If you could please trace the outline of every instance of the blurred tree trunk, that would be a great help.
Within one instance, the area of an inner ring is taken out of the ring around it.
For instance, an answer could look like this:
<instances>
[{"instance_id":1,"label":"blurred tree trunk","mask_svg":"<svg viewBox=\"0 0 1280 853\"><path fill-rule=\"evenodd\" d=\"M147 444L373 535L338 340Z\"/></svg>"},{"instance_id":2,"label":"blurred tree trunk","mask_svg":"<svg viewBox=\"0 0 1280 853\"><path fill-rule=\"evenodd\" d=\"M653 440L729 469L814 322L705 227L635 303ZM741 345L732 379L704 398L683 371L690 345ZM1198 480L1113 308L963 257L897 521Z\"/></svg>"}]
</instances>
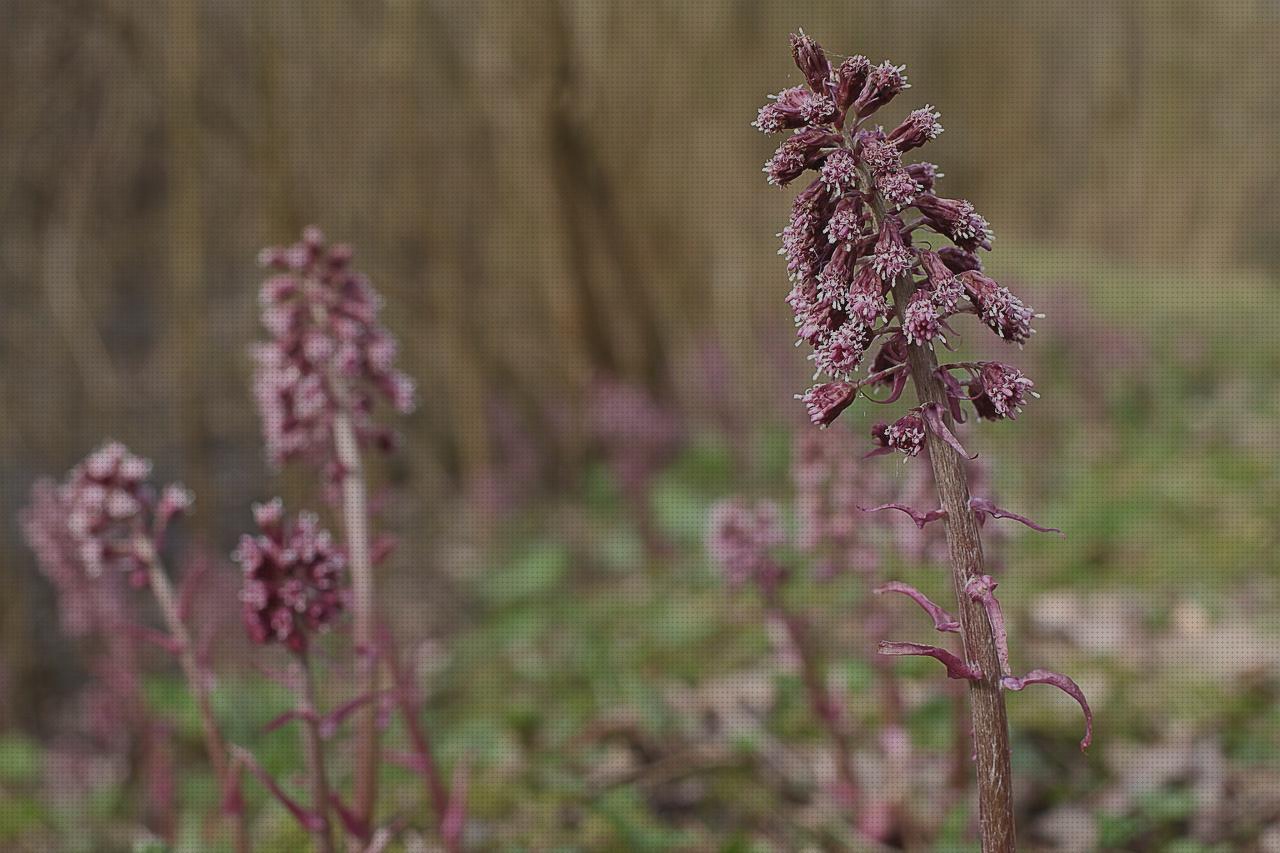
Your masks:
<instances>
[{"instance_id":1,"label":"blurred tree trunk","mask_svg":"<svg viewBox=\"0 0 1280 853\"><path fill-rule=\"evenodd\" d=\"M202 131L197 101L202 59L199 0L166 0L162 5L164 19L162 48L165 77L166 188L167 194L166 233L168 314L172 323L162 331L164 345L160 348L159 373L169 381L170 398L178 401L184 479L198 496L212 497L209 452L213 441L206 422L207 386L211 370L205 285L205 226L203 209ZM213 521L211 512L193 513L192 524L207 533Z\"/></svg>"}]
</instances>

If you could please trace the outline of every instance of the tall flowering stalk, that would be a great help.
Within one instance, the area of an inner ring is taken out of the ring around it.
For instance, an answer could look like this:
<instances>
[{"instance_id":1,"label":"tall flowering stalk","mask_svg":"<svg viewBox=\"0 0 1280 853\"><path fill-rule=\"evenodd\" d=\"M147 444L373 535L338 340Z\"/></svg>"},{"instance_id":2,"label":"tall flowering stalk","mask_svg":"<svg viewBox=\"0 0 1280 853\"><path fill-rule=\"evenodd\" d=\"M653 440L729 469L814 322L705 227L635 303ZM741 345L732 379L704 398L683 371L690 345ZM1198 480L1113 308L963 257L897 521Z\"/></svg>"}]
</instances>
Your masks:
<instances>
[{"instance_id":1,"label":"tall flowering stalk","mask_svg":"<svg viewBox=\"0 0 1280 853\"><path fill-rule=\"evenodd\" d=\"M344 612L348 589L343 584L347 558L313 514L305 513L292 520L285 517L282 501L276 500L253 507L259 534L243 536L234 556L243 571L242 601L245 625L252 640L259 643L280 642L296 656L297 666L289 684L300 699L298 707L281 719L302 722L302 747L312 791L311 809L305 809L276 794L313 835L317 849L325 853L335 851L331 810L348 813L338 796L331 792L324 757L321 715L308 651L311 634L329 629ZM360 820L352 821L358 837L367 835ZM362 697L362 705L373 697Z\"/></svg>"},{"instance_id":2,"label":"tall flowering stalk","mask_svg":"<svg viewBox=\"0 0 1280 853\"><path fill-rule=\"evenodd\" d=\"M793 57L806 82L779 92L760 111L754 126L766 133L792 131L763 168L771 185L785 186L812 172L812 180L793 202L791 219L779 236L793 284L789 297L799 340L810 347L819 383L800 396L814 424L827 427L861 394L883 404L898 401L911 379L917 403L896 421L875 425L873 454L898 452L909 458L928 451L941 506L923 511L896 504L883 507L904 510L920 525L945 519L958 620L910 588L885 588L909 594L933 616L937 630L962 634L963 658L938 647L906 643L881 643L882 654L933 656L947 666L948 676L968 681L979 786L980 830L984 851L1013 851L1015 839L1008 727L1002 690L1019 690L1031 683L1049 683L1067 691L1091 715L1079 688L1064 676L1039 670L1018 678L1010 672L1007 640L993 581L985 572L979 526L987 517L1023 519L970 494L963 461L968 456L953 430L965 419L965 402L984 420L1014 418L1035 394L1033 383L1016 368L999 362L939 363L934 342L946 344L953 318L970 313L1002 339L1020 346L1031 337L1034 313L1014 294L983 273L978 251L991 249L991 228L968 201L936 195L939 168L928 162L906 163L902 157L942 133L939 115L930 105L911 112L890 131L872 123L873 115L909 87L904 67L855 55L833 65L817 42L802 33L791 37ZM933 232L953 244L934 251L916 233Z\"/></svg>"},{"instance_id":3,"label":"tall flowering stalk","mask_svg":"<svg viewBox=\"0 0 1280 853\"><path fill-rule=\"evenodd\" d=\"M176 592L160 557L171 522L188 511L193 499L187 490L176 483L157 490L150 482L151 462L133 454L120 442L108 442L74 467L60 485L45 480L35 485L32 505L24 516L26 532L46 575L55 581L64 597L64 622L74 634L92 624L109 635L133 633L176 655L196 706L210 763L224 795L223 809L237 817L235 841L237 850L249 850L237 774L211 704L212 677L201 664L186 619L183 597ZM104 575L123 573L134 587L151 589L165 626L165 633L154 632L129 620L128 606L121 602Z\"/></svg>"},{"instance_id":4,"label":"tall flowering stalk","mask_svg":"<svg viewBox=\"0 0 1280 853\"><path fill-rule=\"evenodd\" d=\"M262 323L272 337L252 350L257 365L254 386L269 455L276 464L298 457L322 468L328 484L339 491L352 586L353 636L364 673L366 694L378 689L376 602L368 500L361 449L371 446L390 448L395 436L373 418L376 400L382 397L399 413L410 413L416 404L413 380L394 366L398 349L396 339L377 321L382 300L365 276L351 269L352 250L343 245L327 246L319 229L307 228L298 244L262 250L260 262L277 271L261 287ZM371 818L377 793L378 729L374 709L363 710L358 720L355 811L366 823Z\"/></svg>"}]
</instances>

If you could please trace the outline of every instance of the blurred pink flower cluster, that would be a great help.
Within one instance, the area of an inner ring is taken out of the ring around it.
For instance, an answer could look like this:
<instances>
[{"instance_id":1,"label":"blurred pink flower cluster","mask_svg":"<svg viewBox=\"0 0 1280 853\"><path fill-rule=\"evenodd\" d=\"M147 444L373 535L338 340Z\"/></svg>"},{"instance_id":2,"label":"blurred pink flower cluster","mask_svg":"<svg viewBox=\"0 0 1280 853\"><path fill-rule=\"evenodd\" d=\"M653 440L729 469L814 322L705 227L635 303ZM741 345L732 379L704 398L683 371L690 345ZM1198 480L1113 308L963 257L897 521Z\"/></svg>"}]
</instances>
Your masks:
<instances>
[{"instance_id":1,"label":"blurred pink flower cluster","mask_svg":"<svg viewBox=\"0 0 1280 853\"><path fill-rule=\"evenodd\" d=\"M263 283L260 293L262 323L271 339L252 348L255 361L254 393L261 413L268 456L277 464L294 457L305 456L328 462L333 458L333 419L340 411L351 417L357 434L363 443L386 447L392 445L392 433L376 424L372 415L378 396L402 413L412 412L417 402L413 380L395 367L398 341L378 322L382 301L366 276L351 269L352 249L343 245L327 246L319 229L307 228L298 244L262 250L260 263L279 271Z\"/></svg>"},{"instance_id":2,"label":"blurred pink flower cluster","mask_svg":"<svg viewBox=\"0 0 1280 853\"><path fill-rule=\"evenodd\" d=\"M282 501L278 498L268 503L255 505L254 514L260 534L243 536L233 556L243 571L244 582L241 594L245 623L252 640L257 643L280 642L295 652L306 651L309 633L328 629L344 610L348 591L344 585L346 557L314 513L301 513L294 519L285 518Z\"/></svg>"}]
</instances>

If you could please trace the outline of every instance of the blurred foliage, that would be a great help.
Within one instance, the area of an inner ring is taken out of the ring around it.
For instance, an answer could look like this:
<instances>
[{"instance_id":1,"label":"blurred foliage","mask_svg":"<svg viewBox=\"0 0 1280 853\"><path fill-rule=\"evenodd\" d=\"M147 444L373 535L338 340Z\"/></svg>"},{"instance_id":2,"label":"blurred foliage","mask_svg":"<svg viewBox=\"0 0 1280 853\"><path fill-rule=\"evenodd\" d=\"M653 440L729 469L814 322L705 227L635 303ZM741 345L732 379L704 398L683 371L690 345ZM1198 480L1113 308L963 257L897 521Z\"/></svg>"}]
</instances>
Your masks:
<instances>
[{"instance_id":1,"label":"blurred foliage","mask_svg":"<svg viewBox=\"0 0 1280 853\"><path fill-rule=\"evenodd\" d=\"M389 500L382 526L404 536L383 588L398 629L414 641L429 699L425 713L446 765L474 761L471 804L479 850L760 850L851 846L843 820L818 808L812 771L822 744L792 674L778 667L756 601L726 592L700 552L707 507L731 492L788 499L790 443L806 366L789 348L782 267L773 254L786 203L758 178L769 143L746 126L766 93L793 79L784 36L802 25L832 48L907 62L919 99L939 106L948 130L928 154L944 166L946 193L971 197L1000 234L990 265L1048 315L1018 362L1044 394L1018 422L972 431L1005 505L1068 531L1066 540L1017 534L997 548L1020 659L1076 674L1099 714L1096 747L1079 758L1076 709L1045 691L1011 696L1023 832L1044 849L1189 851L1280 850L1280 585L1277 581L1280 505L1280 366L1275 143L1280 6L1272 2L903 3L615 2L516 0L289 4L10 0L1 29L0 277L7 299L0 317L0 512L12 519L37 474L60 472L108 433L129 442L199 492L192 538L227 553L253 501L281 490L292 504L316 502L306 477L265 468L242 353L255 334L256 251L314 221L357 248L358 264L373 276L428 404L405 424L403 452L376 468ZM84 674L52 616L51 595L10 523L0 527L0 646L0 847L17 851L165 850L144 827L137 774L95 765L74 793L59 791L56 772ZM646 385L691 423L688 445L651 483L644 510L669 550L659 551L580 421L584 391L599 372ZM148 704L173 728L180 773L176 850L211 851L205 816L217 793L201 761L195 711L174 677L147 681ZM250 668L225 671L215 698L229 735L292 787L297 738L261 730L290 700ZM845 629L862 586L846 577L792 591L829 637L832 673L864 727L875 730L874 671ZM949 749L955 720L929 661L903 661L912 743L929 755ZM261 850L296 851L306 843L286 813L252 784L249 798ZM937 814L922 801L936 851L972 851L967 802ZM415 782L388 768L389 813L426 825ZM894 572L934 594L946 591L936 565L893 565ZM879 411L845 414L854 453Z\"/></svg>"}]
</instances>

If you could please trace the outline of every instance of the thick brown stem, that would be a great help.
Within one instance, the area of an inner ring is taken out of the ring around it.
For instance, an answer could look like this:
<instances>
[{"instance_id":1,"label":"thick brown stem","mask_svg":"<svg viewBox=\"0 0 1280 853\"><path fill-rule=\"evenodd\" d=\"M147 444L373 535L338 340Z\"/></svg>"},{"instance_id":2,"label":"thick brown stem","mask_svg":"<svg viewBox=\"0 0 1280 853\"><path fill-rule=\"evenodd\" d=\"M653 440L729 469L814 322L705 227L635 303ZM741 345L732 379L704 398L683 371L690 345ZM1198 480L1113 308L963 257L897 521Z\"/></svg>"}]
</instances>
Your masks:
<instances>
[{"instance_id":1,"label":"thick brown stem","mask_svg":"<svg viewBox=\"0 0 1280 853\"><path fill-rule=\"evenodd\" d=\"M197 660L190 634L183 621L177 598L159 557L147 545L138 549L145 555L150 586L158 604L168 632L177 649L177 655L190 691L196 703L209 760L222 793L230 791L237 781L231 777L230 761L228 749L216 722L207 685ZM235 814L235 842L237 853L248 853L250 845L244 813Z\"/></svg>"},{"instance_id":2,"label":"thick brown stem","mask_svg":"<svg viewBox=\"0 0 1280 853\"><path fill-rule=\"evenodd\" d=\"M354 619L353 633L358 665L363 680L363 691L370 696L378 690L378 664L375 652L376 605L370 543L367 491L361 455L355 430L348 414L340 412L335 417L333 426L335 446L341 470L342 509L351 571ZM354 812L366 823L371 824L377 795L378 747L379 734L374 702L357 714L356 786Z\"/></svg>"},{"instance_id":3,"label":"thick brown stem","mask_svg":"<svg viewBox=\"0 0 1280 853\"><path fill-rule=\"evenodd\" d=\"M308 661L304 655L300 659L304 688L303 729L303 749L307 764L312 792L312 809L320 819L320 825L314 832L317 848L322 853L334 853L335 849L332 833L332 824L329 818L330 810L330 793L318 720L319 712L313 675Z\"/></svg>"},{"instance_id":4,"label":"thick brown stem","mask_svg":"<svg viewBox=\"0 0 1280 853\"><path fill-rule=\"evenodd\" d=\"M1015 827L1012 800L1012 776L1006 711L999 683L1001 668L990 623L983 607L964 592L968 579L984 575L983 549L976 517L970 506L970 498L963 458L950 445L931 436L928 448L941 508L946 511L945 522L966 661L981 669L982 680L971 682L969 689L978 775L981 837L983 853L1003 853L1015 850ZM949 429L952 425L943 388L936 374L938 362L930 346L909 346L908 361L920 404L938 404ZM892 291L899 319L916 286L910 275L895 280Z\"/></svg>"}]
</instances>

